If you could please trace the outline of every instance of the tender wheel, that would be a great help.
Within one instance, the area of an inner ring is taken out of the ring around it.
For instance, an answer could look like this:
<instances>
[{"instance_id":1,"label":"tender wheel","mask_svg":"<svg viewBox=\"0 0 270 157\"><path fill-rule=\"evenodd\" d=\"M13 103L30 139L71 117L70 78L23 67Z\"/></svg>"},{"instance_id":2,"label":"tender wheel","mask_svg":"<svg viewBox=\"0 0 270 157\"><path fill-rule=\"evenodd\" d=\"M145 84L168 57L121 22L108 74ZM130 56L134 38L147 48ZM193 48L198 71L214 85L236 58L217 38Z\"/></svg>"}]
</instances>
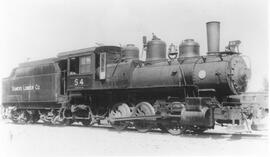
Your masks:
<instances>
[{"instance_id":1,"label":"tender wheel","mask_svg":"<svg viewBox=\"0 0 270 157\"><path fill-rule=\"evenodd\" d=\"M147 102L142 102L138 104L135 108L133 112L133 115L131 116L137 116L135 117L144 116L148 116L155 115L155 111L151 104ZM145 120L137 120L139 121L135 121L134 124L135 128L140 132L146 132L151 130L153 126L154 125L150 122Z\"/></svg>"},{"instance_id":2,"label":"tender wheel","mask_svg":"<svg viewBox=\"0 0 270 157\"><path fill-rule=\"evenodd\" d=\"M118 103L114 105L111 110L109 114L109 118L111 119L123 117L130 117L131 115L130 109L128 105L125 103ZM126 128L129 124L129 122L123 121L115 121L117 122L110 121L110 123L112 126L114 128L118 130L122 130Z\"/></svg>"},{"instance_id":3,"label":"tender wheel","mask_svg":"<svg viewBox=\"0 0 270 157\"><path fill-rule=\"evenodd\" d=\"M21 123L27 123L30 119L30 115L27 111L21 110L23 111L19 112L18 122Z\"/></svg>"},{"instance_id":4,"label":"tender wheel","mask_svg":"<svg viewBox=\"0 0 270 157\"><path fill-rule=\"evenodd\" d=\"M184 126L179 125L181 124L175 123L171 123L164 126L166 127L166 128L169 133L173 135L177 135L185 133L186 129L186 127Z\"/></svg>"},{"instance_id":5,"label":"tender wheel","mask_svg":"<svg viewBox=\"0 0 270 157\"><path fill-rule=\"evenodd\" d=\"M63 124L67 126L72 125L74 121L72 120L74 119L64 119L64 120Z\"/></svg>"},{"instance_id":6,"label":"tender wheel","mask_svg":"<svg viewBox=\"0 0 270 157\"><path fill-rule=\"evenodd\" d=\"M82 124L85 126L89 126L91 122L91 120L89 119L84 119L86 120L81 120Z\"/></svg>"},{"instance_id":7,"label":"tender wheel","mask_svg":"<svg viewBox=\"0 0 270 157\"><path fill-rule=\"evenodd\" d=\"M200 134L207 130L207 128L201 127L195 127L193 128L192 129L193 133Z\"/></svg>"},{"instance_id":8,"label":"tender wheel","mask_svg":"<svg viewBox=\"0 0 270 157\"><path fill-rule=\"evenodd\" d=\"M12 111L11 112L11 119L13 122L14 123L18 123L18 117L20 116L20 112L16 110Z\"/></svg>"}]
</instances>

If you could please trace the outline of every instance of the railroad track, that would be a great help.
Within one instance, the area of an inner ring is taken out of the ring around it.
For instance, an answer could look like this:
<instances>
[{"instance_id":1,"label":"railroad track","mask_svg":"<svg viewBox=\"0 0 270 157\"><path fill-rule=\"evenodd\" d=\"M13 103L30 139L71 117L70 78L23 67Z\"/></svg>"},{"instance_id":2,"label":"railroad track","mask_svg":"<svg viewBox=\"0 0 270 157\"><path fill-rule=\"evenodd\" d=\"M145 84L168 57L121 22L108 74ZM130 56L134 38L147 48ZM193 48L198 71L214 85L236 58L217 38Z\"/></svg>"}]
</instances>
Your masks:
<instances>
[{"instance_id":1,"label":"railroad track","mask_svg":"<svg viewBox=\"0 0 270 157\"><path fill-rule=\"evenodd\" d=\"M197 134L199 133L188 132L184 134L178 135L179 137L186 138L204 138L223 139L233 140L248 139L253 139L268 140L268 138L267 131L255 131L249 132L246 130L229 130L225 128L216 128L218 129L214 129L208 130L202 133ZM33 126L37 126L58 127L66 127L92 129L96 129L97 131L101 129L104 129L110 131L117 132L141 134L160 135L170 135L169 133L165 132L158 128L155 128L150 131L146 133L141 133L136 130L135 127L129 127L124 130L120 131L117 130L110 126L109 124L103 123L100 125L95 124L92 126L85 126L79 123L75 123L71 125L62 125L58 124L54 125L50 125L45 123L37 122L39 123L31 124ZM11 125L29 125L27 124L14 123L5 120L4 123Z\"/></svg>"}]
</instances>

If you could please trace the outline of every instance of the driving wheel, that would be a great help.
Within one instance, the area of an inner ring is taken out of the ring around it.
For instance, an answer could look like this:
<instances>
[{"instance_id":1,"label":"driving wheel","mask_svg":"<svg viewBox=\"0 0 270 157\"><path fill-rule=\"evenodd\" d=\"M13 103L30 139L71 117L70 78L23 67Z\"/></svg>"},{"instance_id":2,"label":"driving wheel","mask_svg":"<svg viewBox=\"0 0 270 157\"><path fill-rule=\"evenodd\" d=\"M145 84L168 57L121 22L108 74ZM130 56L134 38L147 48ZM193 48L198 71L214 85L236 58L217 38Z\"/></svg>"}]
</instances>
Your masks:
<instances>
[{"instance_id":1,"label":"driving wheel","mask_svg":"<svg viewBox=\"0 0 270 157\"><path fill-rule=\"evenodd\" d=\"M114 105L111 110L109 114L109 118L112 119L110 123L112 126L114 128L118 130L122 130L126 128L129 124L129 122L125 121L112 121L114 120L113 119L118 118L125 117L129 117L131 116L131 112L129 106L125 103L118 103Z\"/></svg>"},{"instance_id":2,"label":"driving wheel","mask_svg":"<svg viewBox=\"0 0 270 157\"><path fill-rule=\"evenodd\" d=\"M133 112L133 115L131 116L137 117L144 116L148 116L155 115L155 111L151 104L147 102L142 102L138 104L135 108ZM149 120L138 120L134 122L134 125L136 129L140 132L146 132L151 130L153 126L153 124L148 121L152 119L147 119Z\"/></svg>"}]
</instances>

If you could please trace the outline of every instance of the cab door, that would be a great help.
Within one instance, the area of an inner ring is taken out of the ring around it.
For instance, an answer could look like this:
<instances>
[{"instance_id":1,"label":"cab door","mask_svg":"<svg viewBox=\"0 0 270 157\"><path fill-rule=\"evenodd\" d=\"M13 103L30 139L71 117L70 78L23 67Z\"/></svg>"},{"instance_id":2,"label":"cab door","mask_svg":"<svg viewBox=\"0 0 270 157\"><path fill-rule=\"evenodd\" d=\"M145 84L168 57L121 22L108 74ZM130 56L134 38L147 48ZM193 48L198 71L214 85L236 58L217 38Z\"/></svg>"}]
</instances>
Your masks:
<instances>
[{"instance_id":1,"label":"cab door","mask_svg":"<svg viewBox=\"0 0 270 157\"><path fill-rule=\"evenodd\" d=\"M95 74L95 58L94 54L88 54L86 55L69 58L69 64L68 83L68 90L85 89L91 88L92 86Z\"/></svg>"},{"instance_id":2,"label":"cab door","mask_svg":"<svg viewBox=\"0 0 270 157\"><path fill-rule=\"evenodd\" d=\"M58 65L61 71L60 84L60 94L62 95L66 94L67 78L67 61L65 58L64 60L60 60L58 63Z\"/></svg>"}]
</instances>

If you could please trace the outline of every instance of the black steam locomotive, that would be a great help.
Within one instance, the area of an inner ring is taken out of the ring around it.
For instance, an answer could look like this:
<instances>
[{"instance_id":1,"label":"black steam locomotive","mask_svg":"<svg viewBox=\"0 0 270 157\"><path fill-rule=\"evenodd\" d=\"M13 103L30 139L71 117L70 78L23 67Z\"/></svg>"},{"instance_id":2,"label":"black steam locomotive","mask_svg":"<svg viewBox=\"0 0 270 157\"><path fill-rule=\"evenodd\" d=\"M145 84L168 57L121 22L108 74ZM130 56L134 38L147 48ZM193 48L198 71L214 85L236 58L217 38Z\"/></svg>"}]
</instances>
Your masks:
<instances>
[{"instance_id":1,"label":"black steam locomotive","mask_svg":"<svg viewBox=\"0 0 270 157\"><path fill-rule=\"evenodd\" d=\"M143 43L146 56L146 61L139 60L139 49L130 44L125 47L111 46L100 46L59 53L57 57L43 60L23 63L13 70L10 76L3 80L3 99L4 115L17 123L33 123L40 120L46 123L69 125L76 121L86 125L91 125L106 120L113 127L119 130L134 126L139 132L145 132L155 128L160 128L174 134L179 134L188 131L201 132L213 127L218 123L242 124L245 119L253 116L249 109L243 110L239 104L229 99L228 95L238 95L246 90L250 71L244 59L236 49L240 41L232 41L223 53L219 51L219 36L220 22L207 22L208 52L206 56L200 56L198 43L191 39L184 40L179 47L179 53L173 43L168 50L168 60L166 54L166 43L153 35L153 39L149 42L144 36Z\"/></svg>"}]
</instances>

